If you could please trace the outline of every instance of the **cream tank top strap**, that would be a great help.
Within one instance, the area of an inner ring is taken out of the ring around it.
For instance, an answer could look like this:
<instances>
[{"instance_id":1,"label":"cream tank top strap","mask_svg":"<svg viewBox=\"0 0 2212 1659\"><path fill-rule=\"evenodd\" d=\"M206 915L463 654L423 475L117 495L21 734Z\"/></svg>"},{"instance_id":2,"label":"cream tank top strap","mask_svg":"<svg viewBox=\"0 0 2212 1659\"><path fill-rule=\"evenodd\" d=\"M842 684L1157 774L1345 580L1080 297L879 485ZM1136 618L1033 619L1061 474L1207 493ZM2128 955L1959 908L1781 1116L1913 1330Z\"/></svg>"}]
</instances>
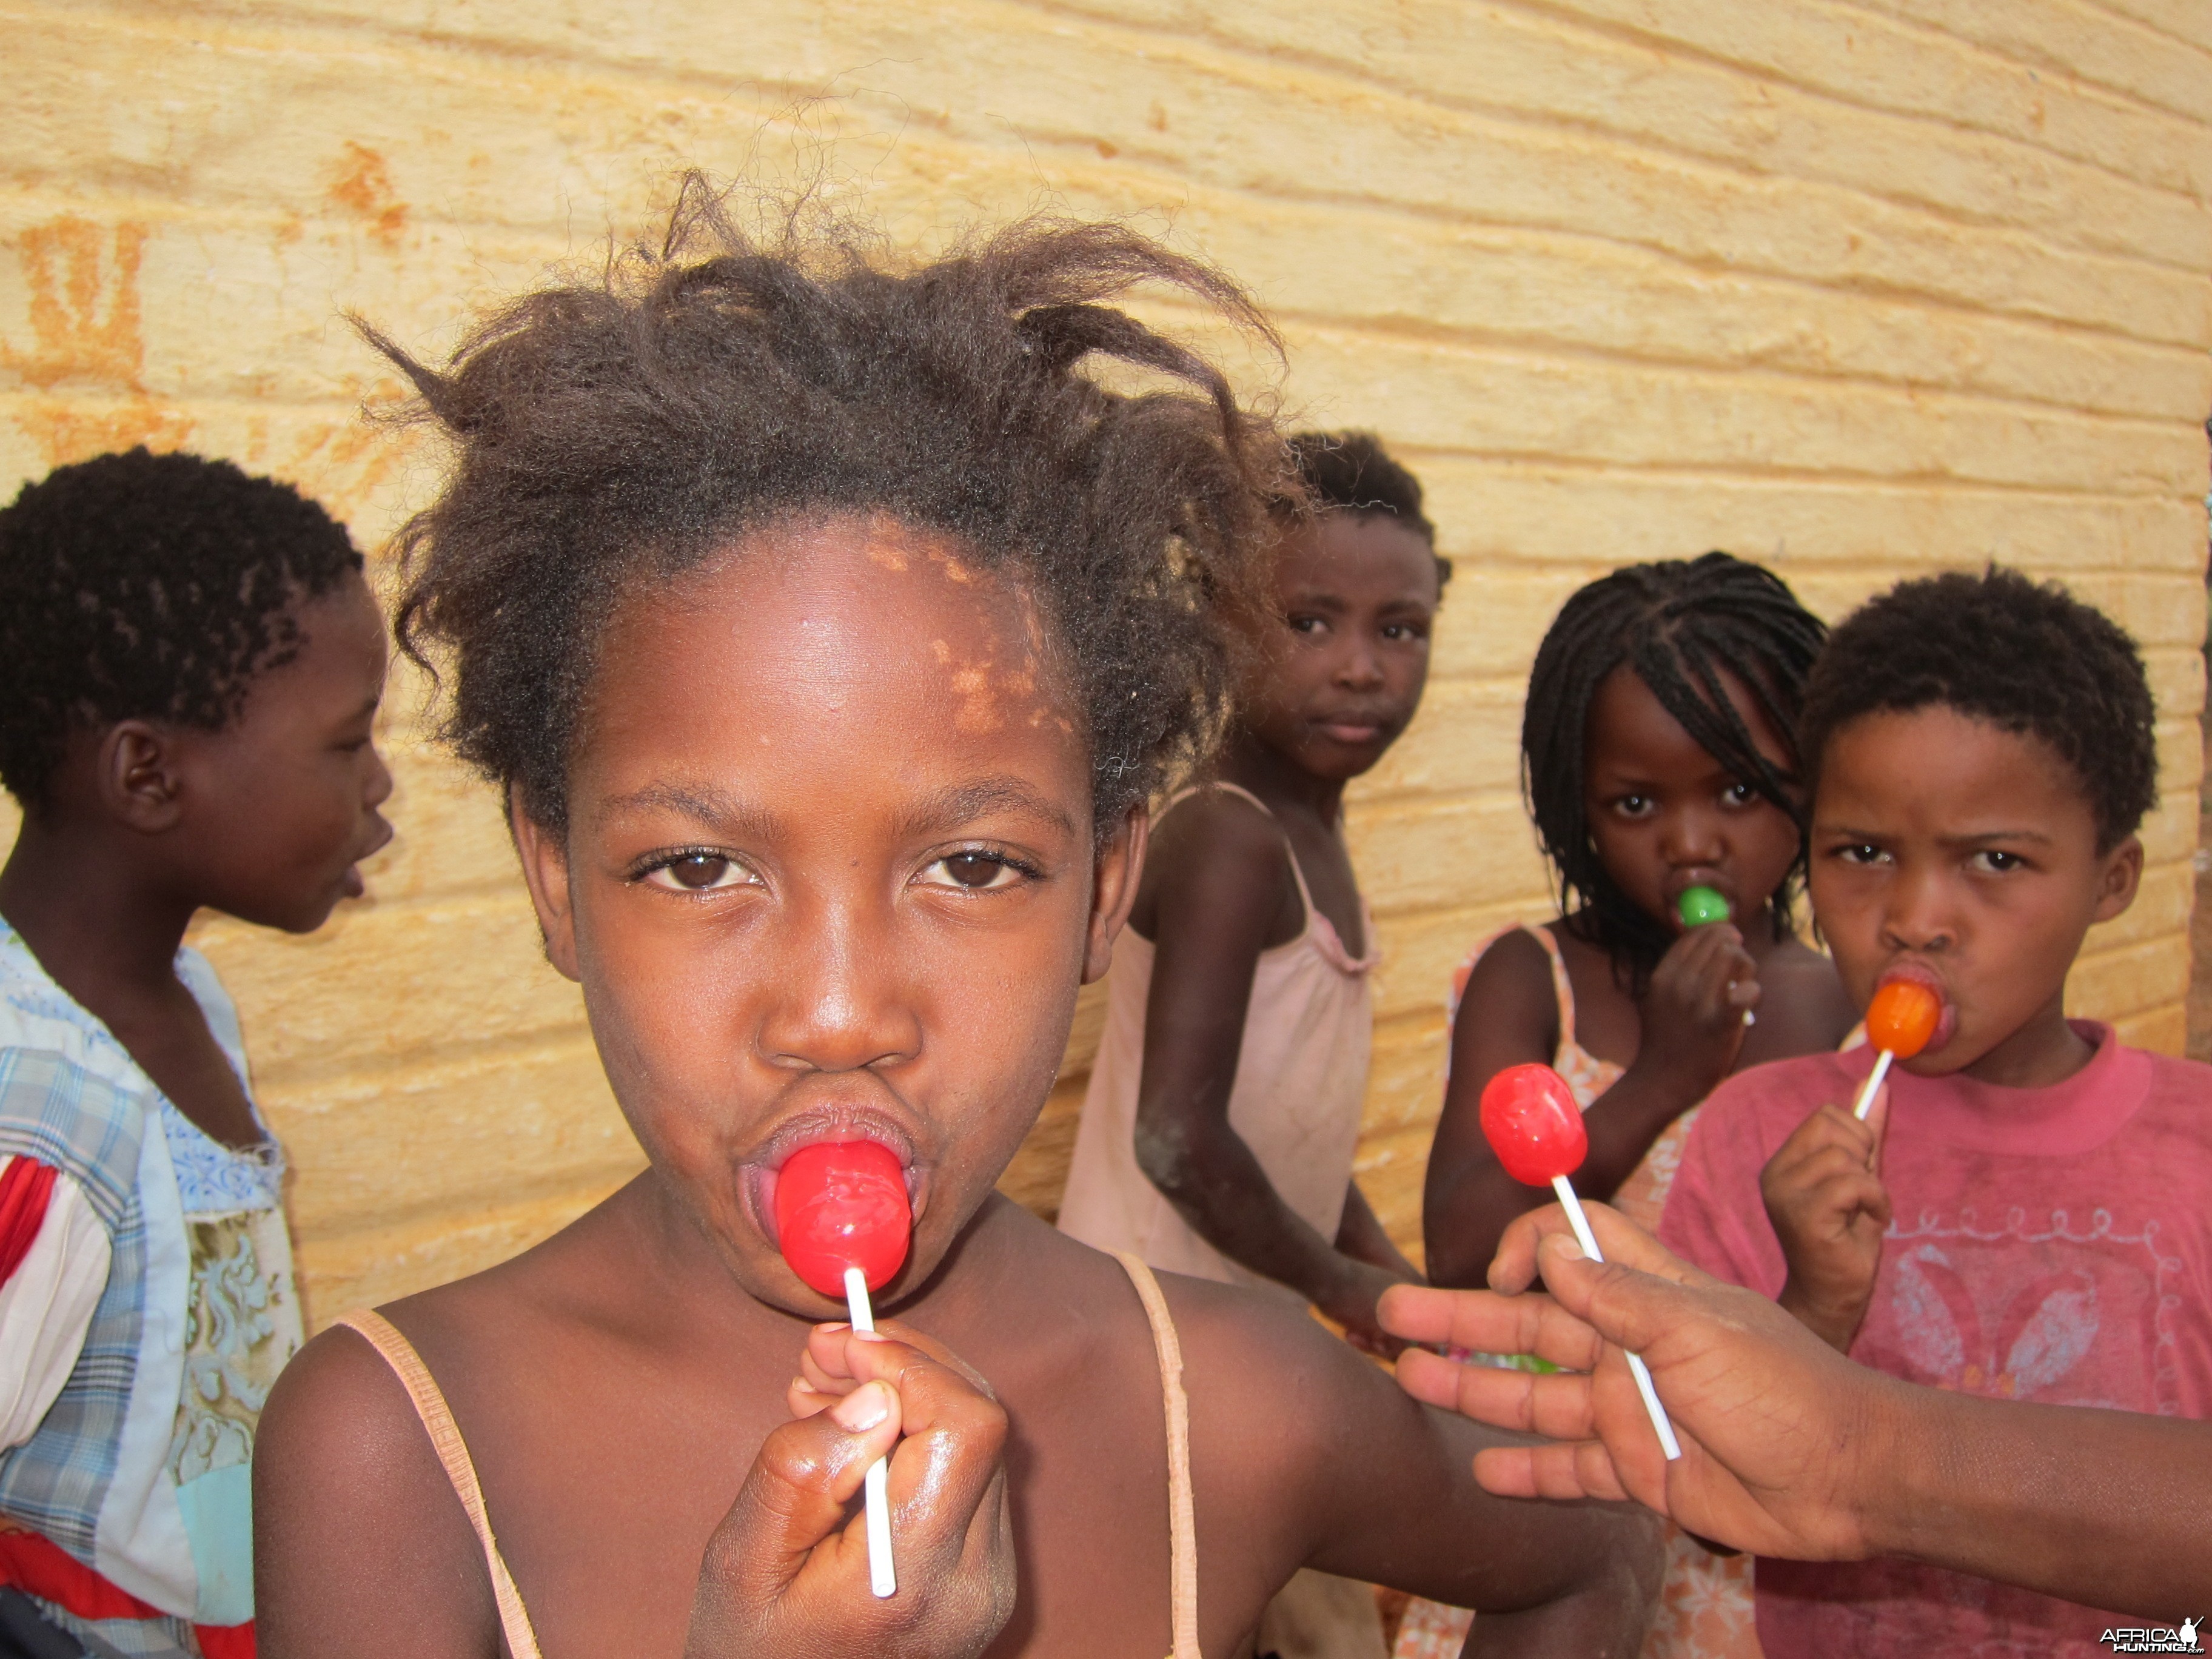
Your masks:
<instances>
[{"instance_id":1,"label":"cream tank top strap","mask_svg":"<svg viewBox=\"0 0 2212 1659\"><path fill-rule=\"evenodd\" d=\"M1151 1267L1133 1254L1115 1250L1115 1256L1128 1274L1142 1303L1150 1326L1161 1376L1166 1421L1171 1562L1171 1628L1173 1645L1169 1659L1202 1659L1197 1621L1197 1563L1194 1492L1189 1459L1188 1403L1179 1340L1163 1292Z\"/></svg>"},{"instance_id":2,"label":"cream tank top strap","mask_svg":"<svg viewBox=\"0 0 2212 1659\"><path fill-rule=\"evenodd\" d=\"M337 1322L349 1328L372 1345L401 1381L476 1534L485 1557L505 1640L513 1659L542 1659L541 1651L519 1591L499 1550L470 1455L441 1390L415 1349L398 1330L377 1313L363 1310L343 1315Z\"/></svg>"}]
</instances>

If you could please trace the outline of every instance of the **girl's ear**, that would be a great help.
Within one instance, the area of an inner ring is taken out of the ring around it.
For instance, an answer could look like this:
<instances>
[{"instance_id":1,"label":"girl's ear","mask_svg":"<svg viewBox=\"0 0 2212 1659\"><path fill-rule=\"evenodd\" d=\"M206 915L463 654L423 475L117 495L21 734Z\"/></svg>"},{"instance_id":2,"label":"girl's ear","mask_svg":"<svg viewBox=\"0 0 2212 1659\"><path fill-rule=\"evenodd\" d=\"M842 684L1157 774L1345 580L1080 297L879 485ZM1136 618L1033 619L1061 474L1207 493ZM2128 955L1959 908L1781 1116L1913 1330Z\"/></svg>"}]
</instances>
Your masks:
<instances>
[{"instance_id":1,"label":"girl's ear","mask_svg":"<svg viewBox=\"0 0 2212 1659\"><path fill-rule=\"evenodd\" d=\"M2136 896L2144 863L2144 850L2138 836L2130 835L2106 855L2099 884L2096 906L2093 917L2094 922L2106 922L2125 912Z\"/></svg>"},{"instance_id":2,"label":"girl's ear","mask_svg":"<svg viewBox=\"0 0 2212 1659\"><path fill-rule=\"evenodd\" d=\"M556 970L572 981L579 981L568 866L564 841L544 829L526 811L518 786L510 785L508 808L510 827L538 920L547 959Z\"/></svg>"},{"instance_id":3,"label":"girl's ear","mask_svg":"<svg viewBox=\"0 0 2212 1659\"><path fill-rule=\"evenodd\" d=\"M1095 863L1092 901L1082 979L1085 984L1103 978L1111 963L1113 943L1128 918L1138 889L1149 836L1149 810L1142 805L1131 809L1115 834L1098 851Z\"/></svg>"}]
</instances>

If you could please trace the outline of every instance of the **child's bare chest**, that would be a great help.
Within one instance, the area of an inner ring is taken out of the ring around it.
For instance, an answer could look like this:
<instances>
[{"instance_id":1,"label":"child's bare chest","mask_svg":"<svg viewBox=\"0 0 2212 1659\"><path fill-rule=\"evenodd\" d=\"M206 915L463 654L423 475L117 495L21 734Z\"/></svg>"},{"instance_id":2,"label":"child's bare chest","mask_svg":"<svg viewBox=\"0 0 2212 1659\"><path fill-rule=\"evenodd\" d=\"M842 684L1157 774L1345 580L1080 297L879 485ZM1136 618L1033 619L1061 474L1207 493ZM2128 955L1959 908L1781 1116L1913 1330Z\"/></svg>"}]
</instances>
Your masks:
<instances>
[{"instance_id":1,"label":"child's bare chest","mask_svg":"<svg viewBox=\"0 0 2212 1659\"><path fill-rule=\"evenodd\" d=\"M703 1552L737 1498L761 1442L786 1419L781 1389L799 1361L796 1346L783 1364L753 1367L721 1390L701 1381L636 1377L566 1376L556 1401L540 1389L522 1407L537 1427L488 1437L481 1469L493 1522L547 1659L577 1659L611 1652L675 1656L683 1652ZM1078 1387L1055 1400L1017 1383L1000 1391L1012 1423L1005 1464L1019 1595L1012 1619L988 1652L994 1657L1095 1655L1100 1659L1163 1659L1171 1648L1171 1554L1166 1433L1158 1381L1146 1352L1136 1389ZM1208 1650L1235 1638L1236 1608L1220 1603L1207 1608ZM1218 1550L1236 1550L1234 1534L1214 1534Z\"/></svg>"}]
</instances>

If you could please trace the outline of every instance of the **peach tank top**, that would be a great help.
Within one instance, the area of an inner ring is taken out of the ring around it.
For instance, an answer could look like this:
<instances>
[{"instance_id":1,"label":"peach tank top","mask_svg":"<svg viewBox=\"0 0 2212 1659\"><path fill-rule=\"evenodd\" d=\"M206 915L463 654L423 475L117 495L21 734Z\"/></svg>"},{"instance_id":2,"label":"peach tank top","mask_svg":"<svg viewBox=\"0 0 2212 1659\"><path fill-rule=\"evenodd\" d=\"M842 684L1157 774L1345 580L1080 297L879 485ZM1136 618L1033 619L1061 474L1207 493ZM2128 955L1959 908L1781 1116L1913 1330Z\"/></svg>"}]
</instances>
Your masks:
<instances>
[{"instance_id":1,"label":"peach tank top","mask_svg":"<svg viewBox=\"0 0 2212 1659\"><path fill-rule=\"evenodd\" d=\"M1297 939L1261 952L1255 969L1228 1111L1229 1123L1246 1143L1285 1204L1329 1241L1336 1237L1350 1181L1368 1076L1372 1033L1371 971L1380 958L1367 917L1368 955L1352 959L1330 921L1316 907L1295 855L1291 862L1306 921ZM1155 945L1125 928L1109 972L1106 1023L1086 1094L1058 1223L1062 1231L1098 1249L1133 1253L1157 1268L1252 1287L1271 1284L1218 1252L1183 1219L1137 1164L1133 1140ZM1272 819L1267 808L1244 789L1218 782L1210 787L1240 798ZM1164 814L1195 790L1171 798Z\"/></svg>"}]
</instances>

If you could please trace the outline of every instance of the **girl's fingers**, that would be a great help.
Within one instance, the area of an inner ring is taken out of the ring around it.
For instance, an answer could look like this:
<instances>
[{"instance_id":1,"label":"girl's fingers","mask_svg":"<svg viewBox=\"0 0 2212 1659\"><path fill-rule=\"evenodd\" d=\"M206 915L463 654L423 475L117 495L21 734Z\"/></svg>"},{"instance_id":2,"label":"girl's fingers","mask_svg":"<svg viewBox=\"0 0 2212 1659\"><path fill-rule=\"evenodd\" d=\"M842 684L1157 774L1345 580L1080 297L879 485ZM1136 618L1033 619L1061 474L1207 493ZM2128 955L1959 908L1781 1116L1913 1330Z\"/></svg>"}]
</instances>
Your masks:
<instances>
[{"instance_id":1,"label":"girl's fingers","mask_svg":"<svg viewBox=\"0 0 2212 1659\"><path fill-rule=\"evenodd\" d=\"M845 1528L846 1507L860 1488L867 1465L887 1454L899 1439L902 1420L899 1398L895 1389L878 1384L857 1390L826 1410L780 1426L764 1440L737 1499L709 1542L702 1571L702 1584L713 1583L738 1606L769 1605L784 1594L825 1544L836 1540L825 1570L851 1578L856 1593L866 1594L866 1542L857 1522Z\"/></svg>"},{"instance_id":2,"label":"girl's fingers","mask_svg":"<svg viewBox=\"0 0 2212 1659\"><path fill-rule=\"evenodd\" d=\"M960 1559L972 1522L982 1507L1000 1504L1003 1453L1009 1425L1003 1408L963 1368L946 1363L915 1343L880 1332L873 1335L848 1334L847 1364L854 1376L893 1387L900 1399L904 1434L890 1460L888 1486L894 1532L903 1556L915 1559L917 1571L927 1571L933 1555L939 1571L950 1571Z\"/></svg>"}]
</instances>

